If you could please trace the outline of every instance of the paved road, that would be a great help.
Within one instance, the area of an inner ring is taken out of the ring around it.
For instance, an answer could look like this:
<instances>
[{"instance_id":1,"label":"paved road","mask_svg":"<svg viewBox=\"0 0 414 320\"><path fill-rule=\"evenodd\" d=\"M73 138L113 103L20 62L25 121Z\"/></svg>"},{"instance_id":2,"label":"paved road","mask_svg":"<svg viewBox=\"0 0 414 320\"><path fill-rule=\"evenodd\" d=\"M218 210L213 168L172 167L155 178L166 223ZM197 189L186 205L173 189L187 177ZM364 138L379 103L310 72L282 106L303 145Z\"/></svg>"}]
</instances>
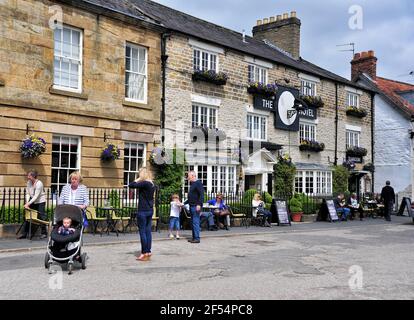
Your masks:
<instances>
[{"instance_id":1,"label":"paved road","mask_svg":"<svg viewBox=\"0 0 414 320\"><path fill-rule=\"evenodd\" d=\"M0 299L191 299L410 299L414 299L414 225L409 218L397 218L390 224L380 221L370 224L357 221L339 224L311 224L297 229L273 228L271 233L236 235L206 238L198 245L190 244L186 240L158 241L154 243L154 255L151 262L139 263L135 260L138 244L134 243L105 246L88 246L83 248L90 256L87 270L77 270L70 277L65 273L50 274L42 267L44 254L42 250L27 252L0 254Z\"/></svg>"}]
</instances>

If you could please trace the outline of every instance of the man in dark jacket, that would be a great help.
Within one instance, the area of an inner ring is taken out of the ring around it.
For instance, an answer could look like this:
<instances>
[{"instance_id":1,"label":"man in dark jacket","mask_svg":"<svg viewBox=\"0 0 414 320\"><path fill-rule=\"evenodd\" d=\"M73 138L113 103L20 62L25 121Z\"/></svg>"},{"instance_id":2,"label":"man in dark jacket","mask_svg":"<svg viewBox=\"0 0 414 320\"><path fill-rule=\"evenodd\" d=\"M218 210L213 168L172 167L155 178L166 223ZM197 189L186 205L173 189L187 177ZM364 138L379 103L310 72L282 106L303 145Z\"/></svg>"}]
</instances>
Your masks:
<instances>
[{"instance_id":1,"label":"man in dark jacket","mask_svg":"<svg viewBox=\"0 0 414 320\"><path fill-rule=\"evenodd\" d=\"M395 199L395 195L394 190L391 186L391 185L390 181L386 181L386 186L382 189L381 196L381 200L384 204L385 218L387 221L391 221L391 215L393 208Z\"/></svg>"},{"instance_id":2,"label":"man in dark jacket","mask_svg":"<svg viewBox=\"0 0 414 320\"><path fill-rule=\"evenodd\" d=\"M195 171L188 171L188 179L190 183L190 187L188 195L188 203L190 207L191 218L192 222L192 240L189 240L189 242L194 243L200 243L200 217L201 211L204 201L204 188L202 183L198 180Z\"/></svg>"}]
</instances>

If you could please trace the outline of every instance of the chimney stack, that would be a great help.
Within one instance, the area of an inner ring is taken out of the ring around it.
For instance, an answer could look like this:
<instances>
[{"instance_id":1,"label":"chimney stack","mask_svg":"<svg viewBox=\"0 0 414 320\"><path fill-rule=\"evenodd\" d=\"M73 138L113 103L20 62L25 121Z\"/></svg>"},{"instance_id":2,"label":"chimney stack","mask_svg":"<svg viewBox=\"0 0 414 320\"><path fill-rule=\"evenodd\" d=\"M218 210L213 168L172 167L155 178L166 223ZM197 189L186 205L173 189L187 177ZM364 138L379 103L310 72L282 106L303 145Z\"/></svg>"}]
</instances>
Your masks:
<instances>
[{"instance_id":1,"label":"chimney stack","mask_svg":"<svg viewBox=\"0 0 414 320\"><path fill-rule=\"evenodd\" d=\"M257 21L263 21L262 23L258 23L253 29L253 37L259 40L268 40L283 50L292 55L294 59L298 59L300 56L300 35L301 21L297 17L296 11L292 11L291 13L285 13L282 15L273 16L269 18L265 18Z\"/></svg>"},{"instance_id":2,"label":"chimney stack","mask_svg":"<svg viewBox=\"0 0 414 320\"><path fill-rule=\"evenodd\" d=\"M377 70L377 60L378 60L375 56L375 52L371 50L367 52L356 53L351 63L352 72L351 73L351 80L354 81L357 79L360 74L364 73L368 75L371 79L376 80Z\"/></svg>"}]
</instances>

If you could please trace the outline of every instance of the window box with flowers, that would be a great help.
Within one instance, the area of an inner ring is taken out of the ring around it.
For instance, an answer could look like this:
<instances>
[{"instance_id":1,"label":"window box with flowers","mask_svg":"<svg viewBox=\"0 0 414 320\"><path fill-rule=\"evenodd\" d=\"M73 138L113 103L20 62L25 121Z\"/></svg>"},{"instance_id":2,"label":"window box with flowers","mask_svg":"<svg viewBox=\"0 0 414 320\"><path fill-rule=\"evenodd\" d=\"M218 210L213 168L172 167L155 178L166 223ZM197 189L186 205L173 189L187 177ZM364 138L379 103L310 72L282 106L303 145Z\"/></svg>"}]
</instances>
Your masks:
<instances>
[{"instance_id":1,"label":"window box with flowers","mask_svg":"<svg viewBox=\"0 0 414 320\"><path fill-rule=\"evenodd\" d=\"M300 145L299 147L300 151L320 152L324 151L325 147L324 143L320 143L316 141L310 140L303 140Z\"/></svg>"},{"instance_id":2,"label":"window box with flowers","mask_svg":"<svg viewBox=\"0 0 414 320\"><path fill-rule=\"evenodd\" d=\"M104 162L111 162L119 159L120 157L120 149L115 145L111 143L108 143L104 149L102 151L101 156L101 160Z\"/></svg>"},{"instance_id":3,"label":"window box with flowers","mask_svg":"<svg viewBox=\"0 0 414 320\"><path fill-rule=\"evenodd\" d=\"M212 83L218 85L226 85L228 78L228 77L225 73L221 72L217 72L213 70L203 71L199 70L195 70L192 76L193 81L202 81Z\"/></svg>"},{"instance_id":4,"label":"window box with flowers","mask_svg":"<svg viewBox=\"0 0 414 320\"><path fill-rule=\"evenodd\" d=\"M42 154L46 151L46 143L44 139L32 134L24 139L21 144L20 147L20 151L22 155L23 158L27 159L31 159L39 157Z\"/></svg>"},{"instance_id":5,"label":"window box with flowers","mask_svg":"<svg viewBox=\"0 0 414 320\"><path fill-rule=\"evenodd\" d=\"M310 107L316 108L320 108L324 107L324 102L320 96L301 96L301 99Z\"/></svg>"},{"instance_id":6,"label":"window box with flowers","mask_svg":"<svg viewBox=\"0 0 414 320\"><path fill-rule=\"evenodd\" d=\"M247 90L249 94L259 95L263 96L267 98L271 98L275 96L277 93L278 89L277 85L273 84L268 84L266 85L262 83L258 82L251 82L253 83L249 83Z\"/></svg>"},{"instance_id":7,"label":"window box with flowers","mask_svg":"<svg viewBox=\"0 0 414 320\"><path fill-rule=\"evenodd\" d=\"M359 118L363 118L367 116L369 114L364 110L354 106L351 106L347 108L346 114L349 116L351 116Z\"/></svg>"},{"instance_id":8,"label":"window box with flowers","mask_svg":"<svg viewBox=\"0 0 414 320\"><path fill-rule=\"evenodd\" d=\"M368 152L367 149L359 147L351 147L346 150L346 155L350 157L364 157L366 156Z\"/></svg>"}]
</instances>

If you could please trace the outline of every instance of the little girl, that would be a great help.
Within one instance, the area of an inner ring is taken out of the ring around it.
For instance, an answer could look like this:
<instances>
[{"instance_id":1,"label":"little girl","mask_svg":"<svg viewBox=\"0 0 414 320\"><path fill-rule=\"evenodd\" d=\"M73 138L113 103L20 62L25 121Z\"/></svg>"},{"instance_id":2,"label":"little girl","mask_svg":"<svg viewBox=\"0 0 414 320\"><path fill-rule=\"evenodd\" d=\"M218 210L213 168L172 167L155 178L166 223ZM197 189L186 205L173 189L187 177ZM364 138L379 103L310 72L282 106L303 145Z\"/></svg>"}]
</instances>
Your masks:
<instances>
[{"instance_id":1,"label":"little girl","mask_svg":"<svg viewBox=\"0 0 414 320\"><path fill-rule=\"evenodd\" d=\"M169 233L170 231L169 237L170 239L174 239L173 230L176 229L176 239L179 240L180 238L179 234L180 226L180 212L183 205L180 201L179 195L177 194L173 194L171 198L171 207L170 216Z\"/></svg>"}]
</instances>

